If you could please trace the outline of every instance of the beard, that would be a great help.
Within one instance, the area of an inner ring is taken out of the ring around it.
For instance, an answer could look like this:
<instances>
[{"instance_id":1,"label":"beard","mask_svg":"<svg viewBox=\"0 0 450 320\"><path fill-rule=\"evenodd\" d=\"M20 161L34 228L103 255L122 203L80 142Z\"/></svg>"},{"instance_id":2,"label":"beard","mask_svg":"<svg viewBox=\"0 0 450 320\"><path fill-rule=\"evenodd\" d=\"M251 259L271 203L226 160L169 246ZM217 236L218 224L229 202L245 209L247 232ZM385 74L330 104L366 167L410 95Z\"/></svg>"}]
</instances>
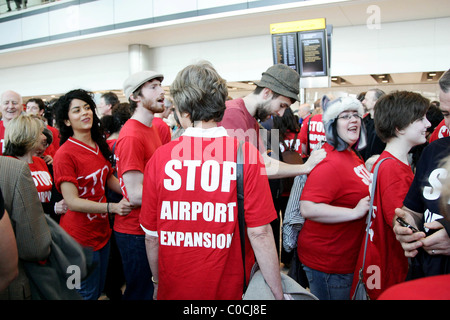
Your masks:
<instances>
[{"instance_id":1,"label":"beard","mask_svg":"<svg viewBox=\"0 0 450 320\"><path fill-rule=\"evenodd\" d=\"M267 103L261 103L257 104L256 109L255 117L256 119L261 121L262 122L266 121L271 115L272 114L269 110L270 106L270 102L265 102Z\"/></svg>"},{"instance_id":2,"label":"beard","mask_svg":"<svg viewBox=\"0 0 450 320\"><path fill-rule=\"evenodd\" d=\"M149 99L145 99L145 97L142 101L144 108L154 113L160 113L164 111L165 110L164 105L163 103L158 104L158 102L157 100Z\"/></svg>"}]
</instances>

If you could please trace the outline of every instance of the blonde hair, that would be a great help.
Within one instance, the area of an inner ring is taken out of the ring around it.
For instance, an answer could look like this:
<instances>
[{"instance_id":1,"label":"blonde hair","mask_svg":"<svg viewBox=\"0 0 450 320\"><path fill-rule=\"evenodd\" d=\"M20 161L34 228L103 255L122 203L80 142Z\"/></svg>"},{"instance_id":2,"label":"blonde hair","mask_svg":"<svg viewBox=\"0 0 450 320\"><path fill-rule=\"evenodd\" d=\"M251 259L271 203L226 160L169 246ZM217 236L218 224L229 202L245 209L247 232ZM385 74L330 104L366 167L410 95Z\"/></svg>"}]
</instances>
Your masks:
<instances>
[{"instance_id":1,"label":"blonde hair","mask_svg":"<svg viewBox=\"0 0 450 320\"><path fill-rule=\"evenodd\" d=\"M5 148L4 155L15 156L22 156L36 148L40 141L40 136L44 128L44 124L38 117L31 115L20 115L10 121L6 127L4 140Z\"/></svg>"}]
</instances>

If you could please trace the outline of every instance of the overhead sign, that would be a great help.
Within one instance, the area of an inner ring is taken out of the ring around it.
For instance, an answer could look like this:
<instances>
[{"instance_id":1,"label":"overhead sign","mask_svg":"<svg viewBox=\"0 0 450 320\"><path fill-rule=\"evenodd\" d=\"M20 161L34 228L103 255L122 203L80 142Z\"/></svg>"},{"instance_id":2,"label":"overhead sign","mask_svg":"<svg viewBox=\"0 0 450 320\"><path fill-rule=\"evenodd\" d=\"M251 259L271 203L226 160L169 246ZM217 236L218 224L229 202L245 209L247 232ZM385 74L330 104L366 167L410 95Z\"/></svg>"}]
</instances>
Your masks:
<instances>
[{"instance_id":1,"label":"overhead sign","mask_svg":"<svg viewBox=\"0 0 450 320\"><path fill-rule=\"evenodd\" d=\"M270 30L272 37L273 58L274 64L285 64L297 71L301 77L319 77L328 76L329 62L329 54L328 47L331 34L327 35L327 27L325 17L318 19L313 19L296 21L270 24Z\"/></svg>"},{"instance_id":2,"label":"overhead sign","mask_svg":"<svg viewBox=\"0 0 450 320\"><path fill-rule=\"evenodd\" d=\"M308 31L312 30L325 29L326 27L326 22L325 18L318 18L320 19L315 19L303 20L288 22L270 24L270 30L271 34L275 34L295 32Z\"/></svg>"}]
</instances>

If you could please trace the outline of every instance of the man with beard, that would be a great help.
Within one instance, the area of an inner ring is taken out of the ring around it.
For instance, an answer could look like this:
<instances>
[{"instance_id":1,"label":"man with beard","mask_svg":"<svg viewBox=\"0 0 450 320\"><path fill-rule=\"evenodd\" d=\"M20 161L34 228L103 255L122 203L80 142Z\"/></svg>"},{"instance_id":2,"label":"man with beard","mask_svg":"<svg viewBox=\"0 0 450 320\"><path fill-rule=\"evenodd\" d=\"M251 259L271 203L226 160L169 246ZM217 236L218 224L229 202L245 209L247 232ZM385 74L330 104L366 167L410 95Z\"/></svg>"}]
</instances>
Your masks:
<instances>
[{"instance_id":1,"label":"man with beard","mask_svg":"<svg viewBox=\"0 0 450 320\"><path fill-rule=\"evenodd\" d=\"M250 142L256 146L262 155L266 166L267 175L271 179L276 179L288 177L293 177L302 174L308 174L315 166L319 162L324 159L326 154L324 150L318 150L313 152L308 160L305 164L297 165L287 164L269 156L260 134L260 127L258 121L263 122L273 116L282 116L285 109L290 107L295 101L299 101L299 74L291 68L283 64L277 64L267 69L262 75L261 81L258 82L255 90L251 93L243 98L226 101L226 110L223 119L218 125L226 128L229 135Z\"/></svg>"},{"instance_id":2,"label":"man with beard","mask_svg":"<svg viewBox=\"0 0 450 320\"><path fill-rule=\"evenodd\" d=\"M161 85L163 75L153 71L141 71L131 75L124 81L124 93L130 104L132 116L124 125L121 130L115 148L117 171L123 194L134 208L127 216L116 216L114 223L114 234L121 255L126 283L126 288L123 299L139 300L152 299L153 291L152 277L146 254L144 233L139 223L140 210L142 199L144 169L147 162L161 143L158 129L152 124L155 113L164 112L164 90Z\"/></svg>"}]
</instances>

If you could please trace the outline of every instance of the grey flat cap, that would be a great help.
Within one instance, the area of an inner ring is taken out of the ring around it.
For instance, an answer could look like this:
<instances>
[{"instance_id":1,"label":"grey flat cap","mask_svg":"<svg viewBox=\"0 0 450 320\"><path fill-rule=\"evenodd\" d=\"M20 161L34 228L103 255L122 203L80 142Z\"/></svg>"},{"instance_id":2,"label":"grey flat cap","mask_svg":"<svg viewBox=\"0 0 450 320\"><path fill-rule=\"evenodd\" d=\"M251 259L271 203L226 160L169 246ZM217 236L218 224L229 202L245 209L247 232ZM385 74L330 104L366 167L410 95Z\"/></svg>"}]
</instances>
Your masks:
<instances>
[{"instance_id":1,"label":"grey flat cap","mask_svg":"<svg viewBox=\"0 0 450 320\"><path fill-rule=\"evenodd\" d=\"M163 75L154 71L148 70L143 71L137 72L131 75L124 81L123 88L126 99L128 100L135 90L137 89L143 84L154 79L160 79L161 82L164 78L165 77Z\"/></svg>"}]
</instances>

